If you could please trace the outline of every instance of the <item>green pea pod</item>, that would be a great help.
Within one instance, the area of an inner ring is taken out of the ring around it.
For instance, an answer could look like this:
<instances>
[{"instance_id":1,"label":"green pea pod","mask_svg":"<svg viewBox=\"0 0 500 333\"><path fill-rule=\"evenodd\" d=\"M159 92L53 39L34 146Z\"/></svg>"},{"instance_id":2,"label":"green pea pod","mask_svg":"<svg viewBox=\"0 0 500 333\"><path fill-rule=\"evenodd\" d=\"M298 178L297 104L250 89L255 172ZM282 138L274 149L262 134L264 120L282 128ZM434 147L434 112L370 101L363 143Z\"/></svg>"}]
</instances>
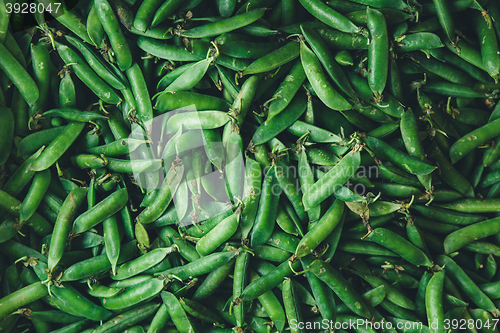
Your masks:
<instances>
[{"instance_id":1,"label":"green pea pod","mask_svg":"<svg viewBox=\"0 0 500 333\"><path fill-rule=\"evenodd\" d=\"M43 237L50 233L51 228L49 223L46 219L36 212L25 223L37 234L42 237ZM0 191L0 208L4 209L8 213L18 218L20 209L22 203L14 197L4 191Z\"/></svg>"},{"instance_id":2,"label":"green pea pod","mask_svg":"<svg viewBox=\"0 0 500 333\"><path fill-rule=\"evenodd\" d=\"M308 139L312 142L321 143L332 143L341 141L341 138L331 132L310 124L297 120L292 125L287 128L287 131L296 136L300 137L306 134L308 135Z\"/></svg>"},{"instance_id":3,"label":"green pea pod","mask_svg":"<svg viewBox=\"0 0 500 333\"><path fill-rule=\"evenodd\" d=\"M449 234L444 240L444 244L445 253L449 254L458 250L464 246L472 242L495 234L499 232L500 224L500 218L495 218L484 221L478 222L468 226L462 228Z\"/></svg>"},{"instance_id":4,"label":"green pea pod","mask_svg":"<svg viewBox=\"0 0 500 333\"><path fill-rule=\"evenodd\" d=\"M81 81L95 93L102 100L110 104L118 104L121 100L117 93L93 71L77 53L67 46L56 42L57 49L59 55L67 65L71 64L72 69Z\"/></svg>"},{"instance_id":5,"label":"green pea pod","mask_svg":"<svg viewBox=\"0 0 500 333\"><path fill-rule=\"evenodd\" d=\"M269 124L270 120L280 113L288 106L292 99L296 94L298 90L304 81L306 77L301 61L296 61L289 74L285 78L276 91L273 96L273 99L269 105L268 115L266 120L266 124Z\"/></svg>"},{"instance_id":6,"label":"green pea pod","mask_svg":"<svg viewBox=\"0 0 500 333\"><path fill-rule=\"evenodd\" d=\"M387 229L383 228L375 228L366 238L366 240L372 241L389 249L399 254L401 257L417 266L424 266L431 267L432 264L425 254L422 251L402 237ZM392 239L389 243L388 239Z\"/></svg>"},{"instance_id":7,"label":"green pea pod","mask_svg":"<svg viewBox=\"0 0 500 333\"><path fill-rule=\"evenodd\" d=\"M162 159L155 159L145 160L141 159L137 160L128 160L111 158L107 158L108 162L107 168L112 171L116 172L127 173L131 174L135 173L139 174L145 172L152 172L157 170L162 167Z\"/></svg>"},{"instance_id":8,"label":"green pea pod","mask_svg":"<svg viewBox=\"0 0 500 333\"><path fill-rule=\"evenodd\" d=\"M495 305L473 281L455 261L449 257L445 255L438 255L436 258L436 264L446 267L446 273L452 281L456 283L459 288L479 307L485 310L494 314L498 314L499 310L497 309Z\"/></svg>"},{"instance_id":9,"label":"green pea pod","mask_svg":"<svg viewBox=\"0 0 500 333\"><path fill-rule=\"evenodd\" d=\"M19 91L27 103L31 106L38 100L39 96L39 90L35 82L27 72L25 68L17 61L9 50L2 44L0 47L0 68L5 74L13 83Z\"/></svg>"},{"instance_id":10,"label":"green pea pod","mask_svg":"<svg viewBox=\"0 0 500 333\"><path fill-rule=\"evenodd\" d=\"M371 137L367 137L363 139L372 152L381 159L387 160L391 162L405 170L413 174L418 175L426 175L432 172L435 168L435 167L421 161L405 154L391 147L391 146L379 139Z\"/></svg>"},{"instance_id":11,"label":"green pea pod","mask_svg":"<svg viewBox=\"0 0 500 333\"><path fill-rule=\"evenodd\" d=\"M367 7L367 24L371 39L368 48L368 83L375 97L375 100L380 100L387 82L388 70L388 60L389 58L387 26L384 16L378 10Z\"/></svg>"},{"instance_id":12,"label":"green pea pod","mask_svg":"<svg viewBox=\"0 0 500 333\"><path fill-rule=\"evenodd\" d=\"M48 293L47 287L40 282L35 282L3 297L0 301L2 305L0 313L0 320L2 320L11 314L19 308L29 304L47 295Z\"/></svg>"},{"instance_id":13,"label":"green pea pod","mask_svg":"<svg viewBox=\"0 0 500 333\"><path fill-rule=\"evenodd\" d=\"M199 301L205 299L210 296L214 294L233 270L235 260L231 260L225 264L211 271L197 289L192 297L194 301L195 300Z\"/></svg>"},{"instance_id":14,"label":"green pea pod","mask_svg":"<svg viewBox=\"0 0 500 333\"><path fill-rule=\"evenodd\" d=\"M500 200L497 198L487 198L485 199L466 199L458 200L451 202L447 203L443 203L439 205L440 207L456 211L456 212L473 213L492 213L497 212L500 210L498 206Z\"/></svg>"},{"instance_id":15,"label":"green pea pod","mask_svg":"<svg viewBox=\"0 0 500 333\"><path fill-rule=\"evenodd\" d=\"M123 280L143 272L164 260L167 255L177 250L177 246L173 246L164 248L158 248L151 251L136 259L130 261L118 267L115 274L112 277L113 280Z\"/></svg>"},{"instance_id":16,"label":"green pea pod","mask_svg":"<svg viewBox=\"0 0 500 333\"><path fill-rule=\"evenodd\" d=\"M94 4L96 9L97 14L109 39L112 48L114 52L119 69L123 71L127 70L132 64L132 55L127 42L119 24L118 20L110 4L107 0L95 0Z\"/></svg>"},{"instance_id":17,"label":"green pea pod","mask_svg":"<svg viewBox=\"0 0 500 333\"><path fill-rule=\"evenodd\" d=\"M30 108L30 117L33 117L34 115L45 107L50 85L50 58L49 52L45 46L41 45L35 45L31 44L31 54L34 78L39 90L39 97L36 101Z\"/></svg>"},{"instance_id":18,"label":"green pea pod","mask_svg":"<svg viewBox=\"0 0 500 333\"><path fill-rule=\"evenodd\" d=\"M136 103L137 111L136 116L141 122L145 123L149 121L153 118L153 110L152 106L151 101L145 79L140 67L137 63L135 63L129 67L126 72Z\"/></svg>"},{"instance_id":19,"label":"green pea pod","mask_svg":"<svg viewBox=\"0 0 500 333\"><path fill-rule=\"evenodd\" d=\"M172 133L176 132L181 124L183 129L184 130L209 129L215 129L224 126L230 119L226 112L219 111L201 111L197 112L185 112L176 114L169 118L167 124L167 133Z\"/></svg>"},{"instance_id":20,"label":"green pea pod","mask_svg":"<svg viewBox=\"0 0 500 333\"><path fill-rule=\"evenodd\" d=\"M53 230L49 249L48 262L48 267L51 272L55 268L61 259L66 248L66 244L73 221L77 213L78 208L83 202L87 195L87 189L81 188L77 188L70 192L64 202L59 213Z\"/></svg>"},{"instance_id":21,"label":"green pea pod","mask_svg":"<svg viewBox=\"0 0 500 333\"><path fill-rule=\"evenodd\" d=\"M255 74L266 72L277 68L295 59L299 56L299 44L293 41L288 43L280 48L256 60L247 67L242 73L242 75Z\"/></svg>"},{"instance_id":22,"label":"green pea pod","mask_svg":"<svg viewBox=\"0 0 500 333\"><path fill-rule=\"evenodd\" d=\"M124 188L116 191L76 218L73 224L73 233L78 234L84 232L88 230L114 214L123 208L128 201L128 193L126 188Z\"/></svg>"},{"instance_id":23,"label":"green pea pod","mask_svg":"<svg viewBox=\"0 0 500 333\"><path fill-rule=\"evenodd\" d=\"M262 123L253 134L252 140L255 145L259 145L267 142L286 129L296 121L303 114L306 109L306 97L302 94L296 94L285 109L266 124L267 123Z\"/></svg>"},{"instance_id":24,"label":"green pea pod","mask_svg":"<svg viewBox=\"0 0 500 333\"><path fill-rule=\"evenodd\" d=\"M206 73L210 65L213 61L213 58L208 58L193 64L167 87L166 86L165 91L173 92L191 89L199 82Z\"/></svg>"},{"instance_id":25,"label":"green pea pod","mask_svg":"<svg viewBox=\"0 0 500 333\"><path fill-rule=\"evenodd\" d=\"M321 64L317 56L306 46L305 42L300 42L300 56L304 70L309 82L320 99L325 105L334 110L342 111L351 109L351 105L334 89L328 81L322 69Z\"/></svg>"},{"instance_id":26,"label":"green pea pod","mask_svg":"<svg viewBox=\"0 0 500 333\"><path fill-rule=\"evenodd\" d=\"M408 34L404 36L404 38L396 43L398 51L403 52L408 52L421 50L422 48L429 49L434 49L444 47L444 45L441 41L438 35L428 32L417 32L419 33Z\"/></svg>"},{"instance_id":27,"label":"green pea pod","mask_svg":"<svg viewBox=\"0 0 500 333\"><path fill-rule=\"evenodd\" d=\"M145 209L136 217L136 221L137 221L143 224L147 224L152 222L159 218L165 211L173 197L179 186L183 176L184 172L184 164L176 167L172 167L168 172L158 194L152 203Z\"/></svg>"},{"instance_id":28,"label":"green pea pod","mask_svg":"<svg viewBox=\"0 0 500 333\"><path fill-rule=\"evenodd\" d=\"M474 190L472 186L469 182L462 174L457 171L444 155L436 144L432 144L431 147L431 151L429 157L437 162L439 168L440 174L441 179L454 189L458 191L467 197L472 198L474 197Z\"/></svg>"},{"instance_id":29,"label":"green pea pod","mask_svg":"<svg viewBox=\"0 0 500 333\"><path fill-rule=\"evenodd\" d=\"M113 72L111 68L104 62L102 58L97 55L85 44L79 40L75 38L70 36L66 36L66 38L71 45L78 49L91 68L107 83L115 89L121 90L125 89L125 85Z\"/></svg>"},{"instance_id":30,"label":"green pea pod","mask_svg":"<svg viewBox=\"0 0 500 333\"><path fill-rule=\"evenodd\" d=\"M304 207L306 211L318 205L336 191L354 175L360 164L360 152L349 152L327 173L307 189L303 197Z\"/></svg>"},{"instance_id":31,"label":"green pea pod","mask_svg":"<svg viewBox=\"0 0 500 333\"><path fill-rule=\"evenodd\" d=\"M125 155L135 150L143 144L144 144L148 141L129 138L128 139L119 139L110 143L101 146L89 147L87 150L88 153L95 154L99 155L102 154L106 156L118 156Z\"/></svg>"},{"instance_id":32,"label":"green pea pod","mask_svg":"<svg viewBox=\"0 0 500 333\"><path fill-rule=\"evenodd\" d=\"M235 29L243 27L248 25L254 22L263 16L266 8L258 8L247 12L242 14L236 15L232 17L215 22L189 29L185 31L181 32L181 36L189 38L199 38L212 37L220 35L220 34L232 31Z\"/></svg>"},{"instance_id":33,"label":"green pea pod","mask_svg":"<svg viewBox=\"0 0 500 333\"><path fill-rule=\"evenodd\" d=\"M333 204L323 216L311 230L306 233L299 243L296 249L295 254L298 258L300 258L314 251L314 250L335 228L342 218L344 209L344 204L341 200L336 200Z\"/></svg>"},{"instance_id":34,"label":"green pea pod","mask_svg":"<svg viewBox=\"0 0 500 333\"><path fill-rule=\"evenodd\" d=\"M177 297L173 294L169 292L162 292L161 295L163 302L168 305L167 310L171 319L178 330L182 333L194 333L198 331L193 327Z\"/></svg>"},{"instance_id":35,"label":"green pea pod","mask_svg":"<svg viewBox=\"0 0 500 333\"><path fill-rule=\"evenodd\" d=\"M125 332L127 328L128 328L148 318L154 314L156 310L160 307L160 304L153 302L149 302L122 313L98 326L94 329L93 333L116 333Z\"/></svg>"},{"instance_id":36,"label":"green pea pod","mask_svg":"<svg viewBox=\"0 0 500 333\"><path fill-rule=\"evenodd\" d=\"M72 265L65 269L62 279L60 280L65 281L74 281L88 278L88 277L101 274L107 271L111 270L112 266L106 254L102 254L88 259L83 260ZM122 244L120 251L120 256L117 263L119 264L129 260L135 257L137 250L137 245L135 240Z\"/></svg>"},{"instance_id":37,"label":"green pea pod","mask_svg":"<svg viewBox=\"0 0 500 333\"><path fill-rule=\"evenodd\" d=\"M53 109L42 113L42 117L60 117L69 121L76 122L86 122L93 121L101 119L105 120L109 118L96 112L90 111L83 112L78 109L66 107L65 108Z\"/></svg>"},{"instance_id":38,"label":"green pea pod","mask_svg":"<svg viewBox=\"0 0 500 333\"><path fill-rule=\"evenodd\" d=\"M108 298L103 298L102 301L103 307L109 310L116 310L132 306L157 295L161 292L165 284L164 280L152 278L142 282L132 287L126 288L124 292L121 293L116 296Z\"/></svg>"},{"instance_id":39,"label":"green pea pod","mask_svg":"<svg viewBox=\"0 0 500 333\"><path fill-rule=\"evenodd\" d=\"M14 137L14 117L10 109L4 106L0 106L0 141L1 145L0 150L0 166L4 165L9 157L11 150Z\"/></svg>"},{"instance_id":40,"label":"green pea pod","mask_svg":"<svg viewBox=\"0 0 500 333\"><path fill-rule=\"evenodd\" d=\"M321 1L317 0L311 1L299 0L300 4L310 13L324 23L331 27L346 33L355 34L359 33L361 29L344 16L325 4Z\"/></svg>"},{"instance_id":41,"label":"green pea pod","mask_svg":"<svg viewBox=\"0 0 500 333\"><path fill-rule=\"evenodd\" d=\"M451 11L451 7L446 0L433 0L433 1L439 22L447 37L449 41L454 42L455 40L455 26L453 18Z\"/></svg>"},{"instance_id":42,"label":"green pea pod","mask_svg":"<svg viewBox=\"0 0 500 333\"><path fill-rule=\"evenodd\" d=\"M250 235L250 241L252 246L257 245L262 245L268 240L272 233L275 222L280 194L280 190L277 191L276 167L271 167L267 172L263 180L262 192L260 198L257 214L255 219L255 223Z\"/></svg>"},{"instance_id":43,"label":"green pea pod","mask_svg":"<svg viewBox=\"0 0 500 333\"><path fill-rule=\"evenodd\" d=\"M370 318L371 316L369 309L359 294L355 292L353 288L341 275L341 274L328 264L320 260L314 260L308 267L309 272L313 273L317 277L332 289L334 292L351 311L365 318Z\"/></svg>"},{"instance_id":44,"label":"green pea pod","mask_svg":"<svg viewBox=\"0 0 500 333\"><path fill-rule=\"evenodd\" d=\"M32 184L21 205L20 210L20 220L25 221L29 219L35 212L44 196L49 186L51 179L51 175L49 170L45 170L35 174Z\"/></svg>"},{"instance_id":45,"label":"green pea pod","mask_svg":"<svg viewBox=\"0 0 500 333\"><path fill-rule=\"evenodd\" d=\"M154 56L158 57L162 59L168 59L174 61L199 61L200 58L190 53L185 48L173 45L166 44L162 41L151 38L145 37L139 37L137 41L137 46L146 52Z\"/></svg>"},{"instance_id":46,"label":"green pea pod","mask_svg":"<svg viewBox=\"0 0 500 333\"><path fill-rule=\"evenodd\" d=\"M99 47L103 41L104 33L104 29L101 23L97 14L96 9L94 4L92 4L87 17L87 29L88 35L91 41L94 46Z\"/></svg>"},{"instance_id":47,"label":"green pea pod","mask_svg":"<svg viewBox=\"0 0 500 333\"><path fill-rule=\"evenodd\" d=\"M313 29L309 29L301 25L301 30L305 38L331 78L335 83L345 94L351 98L355 99L355 93L345 74L335 60L333 56L327 46L325 42L321 37L318 32Z\"/></svg>"},{"instance_id":48,"label":"green pea pod","mask_svg":"<svg viewBox=\"0 0 500 333\"><path fill-rule=\"evenodd\" d=\"M237 209L237 211L228 217L223 220L216 226L199 240L196 244L196 249L201 256L204 256L211 253L218 247L228 240L235 233L240 221L240 213Z\"/></svg>"}]
</instances>

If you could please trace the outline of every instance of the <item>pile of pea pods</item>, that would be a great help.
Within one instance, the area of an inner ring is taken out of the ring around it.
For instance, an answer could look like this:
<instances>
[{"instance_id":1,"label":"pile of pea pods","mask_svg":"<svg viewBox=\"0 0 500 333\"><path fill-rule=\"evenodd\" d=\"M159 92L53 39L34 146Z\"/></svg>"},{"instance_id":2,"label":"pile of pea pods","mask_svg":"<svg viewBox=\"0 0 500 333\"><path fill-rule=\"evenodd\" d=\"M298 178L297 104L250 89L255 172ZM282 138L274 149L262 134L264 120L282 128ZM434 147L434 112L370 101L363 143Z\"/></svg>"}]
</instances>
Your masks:
<instances>
[{"instance_id":1,"label":"pile of pea pods","mask_svg":"<svg viewBox=\"0 0 500 333\"><path fill-rule=\"evenodd\" d=\"M214 333L327 332L392 333L497 332L500 313L500 53L500 2L496 0L247 0L84 0L63 4L50 0L31 2L0 0L0 332L148 332Z\"/></svg>"}]
</instances>

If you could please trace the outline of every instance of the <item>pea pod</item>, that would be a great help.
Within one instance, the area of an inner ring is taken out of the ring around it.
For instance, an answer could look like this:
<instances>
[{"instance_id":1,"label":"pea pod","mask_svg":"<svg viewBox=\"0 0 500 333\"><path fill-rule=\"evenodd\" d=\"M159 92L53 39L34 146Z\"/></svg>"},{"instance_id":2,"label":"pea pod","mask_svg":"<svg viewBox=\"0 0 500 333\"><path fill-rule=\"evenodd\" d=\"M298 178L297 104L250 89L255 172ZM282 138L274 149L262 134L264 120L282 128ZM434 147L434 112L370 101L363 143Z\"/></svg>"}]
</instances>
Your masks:
<instances>
[{"instance_id":1,"label":"pea pod","mask_svg":"<svg viewBox=\"0 0 500 333\"><path fill-rule=\"evenodd\" d=\"M177 329L182 333L197 332L192 325L180 303L176 296L169 292L162 292L161 295L163 302L168 305L167 309L169 314Z\"/></svg>"},{"instance_id":2,"label":"pea pod","mask_svg":"<svg viewBox=\"0 0 500 333\"><path fill-rule=\"evenodd\" d=\"M368 83L375 97L375 100L380 100L383 92L386 85L388 73L388 61L389 57L388 52L388 38L386 21L382 13L375 9L367 8L367 24L371 39L368 48L369 55L368 58Z\"/></svg>"},{"instance_id":3,"label":"pea pod","mask_svg":"<svg viewBox=\"0 0 500 333\"><path fill-rule=\"evenodd\" d=\"M211 253L219 246L226 242L230 237L234 235L239 224L241 214L238 210L228 217L223 220L216 226L202 237L196 244L196 249L201 256L204 256Z\"/></svg>"},{"instance_id":4,"label":"pea pod","mask_svg":"<svg viewBox=\"0 0 500 333\"><path fill-rule=\"evenodd\" d=\"M270 71L293 60L299 56L299 45L295 42L288 42L288 43L280 48L256 60L247 67L242 73L242 75L263 73L264 72Z\"/></svg>"},{"instance_id":5,"label":"pea pod","mask_svg":"<svg viewBox=\"0 0 500 333\"><path fill-rule=\"evenodd\" d=\"M333 110L343 111L351 109L351 105L331 86L323 72L320 62L317 56L306 46L305 42L300 42L300 56L304 70L309 81L315 92L323 103Z\"/></svg>"},{"instance_id":6,"label":"pea pod","mask_svg":"<svg viewBox=\"0 0 500 333\"><path fill-rule=\"evenodd\" d=\"M125 291L113 297L105 298L102 299L102 303L104 308L111 310L116 310L132 306L159 294L163 288L165 283L163 280L153 278L142 282L132 287L126 288Z\"/></svg>"}]
</instances>

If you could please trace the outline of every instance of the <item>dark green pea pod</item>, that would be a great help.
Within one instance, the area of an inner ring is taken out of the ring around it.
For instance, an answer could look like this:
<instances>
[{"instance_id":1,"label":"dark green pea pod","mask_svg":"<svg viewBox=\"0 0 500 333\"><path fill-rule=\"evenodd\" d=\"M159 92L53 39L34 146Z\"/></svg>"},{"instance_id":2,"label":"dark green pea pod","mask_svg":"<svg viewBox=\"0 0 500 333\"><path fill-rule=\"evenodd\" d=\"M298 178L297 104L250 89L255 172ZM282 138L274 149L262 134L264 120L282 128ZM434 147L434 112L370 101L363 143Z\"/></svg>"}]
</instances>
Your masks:
<instances>
[{"instance_id":1,"label":"dark green pea pod","mask_svg":"<svg viewBox=\"0 0 500 333\"><path fill-rule=\"evenodd\" d=\"M449 257L445 255L437 255L436 260L437 264L442 265L440 266L446 265L446 272L453 282L455 282L458 286L476 305L485 310L494 314L498 314L499 311L489 297L484 294L481 290L455 261Z\"/></svg>"},{"instance_id":2,"label":"dark green pea pod","mask_svg":"<svg viewBox=\"0 0 500 333\"><path fill-rule=\"evenodd\" d=\"M71 161L73 165L82 169L90 168L91 169L98 169L103 167L107 165L108 163L107 158L103 156L94 155L90 154L78 154L80 155L73 156L71 157Z\"/></svg>"},{"instance_id":3,"label":"dark green pea pod","mask_svg":"<svg viewBox=\"0 0 500 333\"><path fill-rule=\"evenodd\" d=\"M102 285L97 284L99 285L92 285L92 289L88 289L88 294L92 296L102 298L113 297L124 291L125 288L117 288L109 287Z\"/></svg>"},{"instance_id":4,"label":"dark green pea pod","mask_svg":"<svg viewBox=\"0 0 500 333\"><path fill-rule=\"evenodd\" d=\"M127 288L121 293L113 297L107 298L103 298L102 301L103 307L110 310L117 310L135 305L141 302L157 295L161 292L166 282L163 280L153 278L142 282L132 287Z\"/></svg>"},{"instance_id":5,"label":"dark green pea pod","mask_svg":"<svg viewBox=\"0 0 500 333\"><path fill-rule=\"evenodd\" d=\"M351 311L365 318L370 318L371 316L369 309L359 294L355 292L353 288L341 275L341 274L328 264L320 260L316 260L308 266L309 271L329 286Z\"/></svg>"},{"instance_id":6,"label":"dark green pea pod","mask_svg":"<svg viewBox=\"0 0 500 333\"><path fill-rule=\"evenodd\" d=\"M286 129L291 125L303 114L306 109L306 97L302 94L296 94L295 96L285 109L266 124L267 123L262 123L257 130L253 134L252 140L255 145L259 145L267 142Z\"/></svg>"},{"instance_id":7,"label":"dark green pea pod","mask_svg":"<svg viewBox=\"0 0 500 333\"><path fill-rule=\"evenodd\" d=\"M453 166L443 154L436 144L431 145L431 151L428 158L435 160L438 164L440 173L439 175L441 179L449 185L449 186L463 194L465 196L470 198L474 197L474 190L472 186L466 178L456 170Z\"/></svg>"},{"instance_id":8,"label":"dark green pea pod","mask_svg":"<svg viewBox=\"0 0 500 333\"><path fill-rule=\"evenodd\" d=\"M417 51L423 49L432 49L445 47L444 46L439 37L435 34L428 32L418 32L420 33L406 34L403 39L398 39L396 43L397 50L401 52L406 52Z\"/></svg>"},{"instance_id":9,"label":"dark green pea pod","mask_svg":"<svg viewBox=\"0 0 500 333\"><path fill-rule=\"evenodd\" d=\"M87 22L87 29L88 35L94 46L100 47L103 40L104 34L104 29L99 19L94 5L92 4L88 14L86 24Z\"/></svg>"},{"instance_id":10,"label":"dark green pea pod","mask_svg":"<svg viewBox=\"0 0 500 333\"><path fill-rule=\"evenodd\" d=\"M229 199L233 202L237 202L237 198L242 198L244 184L242 183L243 178L244 168L242 152L243 150L243 142L240 134L233 130L233 123L228 123L224 128L222 138L222 142L225 148L225 154L226 152L225 161L224 177L226 184L226 189L229 195Z\"/></svg>"},{"instance_id":11,"label":"dark green pea pod","mask_svg":"<svg viewBox=\"0 0 500 333\"><path fill-rule=\"evenodd\" d=\"M328 172L309 188L305 191L303 198L304 207L306 211L316 206L337 190L351 178L359 167L360 159L360 152L349 152Z\"/></svg>"},{"instance_id":12,"label":"dark green pea pod","mask_svg":"<svg viewBox=\"0 0 500 333\"><path fill-rule=\"evenodd\" d=\"M380 158L391 162L405 170L413 174L418 175L426 175L432 172L435 168L435 167L416 159L401 152L393 148L386 143L379 139L371 137L367 137L363 139L363 140L374 154Z\"/></svg>"},{"instance_id":13,"label":"dark green pea pod","mask_svg":"<svg viewBox=\"0 0 500 333\"><path fill-rule=\"evenodd\" d=\"M129 138L127 139L119 139L105 145L100 146L90 147L87 150L88 153L95 154L102 154L106 156L119 156L128 154L130 152L135 151L138 147L147 142L148 141Z\"/></svg>"},{"instance_id":14,"label":"dark green pea pod","mask_svg":"<svg viewBox=\"0 0 500 333\"><path fill-rule=\"evenodd\" d=\"M336 200L333 204L323 216L311 230L306 233L299 243L296 249L295 254L298 258L300 258L314 251L317 246L333 231L342 218L344 209L344 204L341 200Z\"/></svg>"},{"instance_id":15,"label":"dark green pea pod","mask_svg":"<svg viewBox=\"0 0 500 333\"><path fill-rule=\"evenodd\" d=\"M73 225L73 232L76 234L84 232L88 230L114 214L120 210L124 207L128 200L128 193L126 188L123 188L116 191L76 218Z\"/></svg>"},{"instance_id":16,"label":"dark green pea pod","mask_svg":"<svg viewBox=\"0 0 500 333\"><path fill-rule=\"evenodd\" d=\"M132 326L153 315L157 310L160 306L160 304L153 302L148 302L144 304L136 307L120 314L99 326L95 327L94 333L116 333L125 332L127 328Z\"/></svg>"},{"instance_id":17,"label":"dark green pea pod","mask_svg":"<svg viewBox=\"0 0 500 333\"><path fill-rule=\"evenodd\" d=\"M458 250L464 246L474 241L493 235L497 233L500 227L500 218L495 218L484 221L478 222L460 229L451 233L446 237L444 241L444 245L445 253L449 254Z\"/></svg>"},{"instance_id":18,"label":"dark green pea pod","mask_svg":"<svg viewBox=\"0 0 500 333\"><path fill-rule=\"evenodd\" d=\"M232 260L227 263L211 271L197 289L192 297L194 301L199 301L208 297L214 294L233 270L234 260Z\"/></svg>"},{"instance_id":19,"label":"dark green pea pod","mask_svg":"<svg viewBox=\"0 0 500 333\"><path fill-rule=\"evenodd\" d=\"M304 192L308 188L314 184L314 176L310 165L307 160L307 156L305 151L301 150L298 160L298 177L300 181L301 190ZM317 205L307 211L308 216L310 221L313 222L319 220L321 213L321 206Z\"/></svg>"},{"instance_id":20,"label":"dark green pea pod","mask_svg":"<svg viewBox=\"0 0 500 333\"><path fill-rule=\"evenodd\" d=\"M245 179L242 202L243 202L243 207L240 220L240 228L242 232L242 239L247 239L248 236L254 224L257 212L261 192L262 180L262 171L260 165L254 160L246 156L245 173Z\"/></svg>"},{"instance_id":21,"label":"dark green pea pod","mask_svg":"<svg viewBox=\"0 0 500 333\"><path fill-rule=\"evenodd\" d=\"M280 194L281 191L277 193L276 189L278 182L276 176L276 167L271 167L267 172L263 180L262 192L260 198L255 223L250 235L250 241L251 245L262 245L268 240L272 233L277 211Z\"/></svg>"},{"instance_id":22,"label":"dark green pea pod","mask_svg":"<svg viewBox=\"0 0 500 333\"><path fill-rule=\"evenodd\" d=\"M276 172L276 177L281 188L290 201L300 221L305 221L307 217L302 201L300 187L297 181L297 177L294 166L282 160L276 160L275 164Z\"/></svg>"},{"instance_id":23,"label":"dark green pea pod","mask_svg":"<svg viewBox=\"0 0 500 333\"><path fill-rule=\"evenodd\" d=\"M299 44L293 41L288 43L280 48L258 59L249 65L242 73L242 75L255 74L266 72L277 68L295 59L299 56Z\"/></svg>"},{"instance_id":24,"label":"dark green pea pod","mask_svg":"<svg viewBox=\"0 0 500 333\"><path fill-rule=\"evenodd\" d=\"M351 98L355 99L355 93L350 84L345 74L342 70L337 64L333 56L327 46L325 42L317 32L313 29L308 29L301 25L301 30L306 40L310 45L312 49L326 70L330 77L342 91L346 94Z\"/></svg>"},{"instance_id":25,"label":"dark green pea pod","mask_svg":"<svg viewBox=\"0 0 500 333\"><path fill-rule=\"evenodd\" d=\"M313 51L306 46L305 42L300 42L300 57L307 77L309 82L322 102L330 108L334 110L342 111L351 109L351 105L331 86L323 72L320 61Z\"/></svg>"},{"instance_id":26,"label":"dark green pea pod","mask_svg":"<svg viewBox=\"0 0 500 333\"><path fill-rule=\"evenodd\" d=\"M45 148L37 159L31 164L30 169L32 171L41 171L47 169L55 163L64 153L71 145L76 139L83 129L85 125L84 123L72 122L66 126L62 133L61 133Z\"/></svg>"}]
</instances>

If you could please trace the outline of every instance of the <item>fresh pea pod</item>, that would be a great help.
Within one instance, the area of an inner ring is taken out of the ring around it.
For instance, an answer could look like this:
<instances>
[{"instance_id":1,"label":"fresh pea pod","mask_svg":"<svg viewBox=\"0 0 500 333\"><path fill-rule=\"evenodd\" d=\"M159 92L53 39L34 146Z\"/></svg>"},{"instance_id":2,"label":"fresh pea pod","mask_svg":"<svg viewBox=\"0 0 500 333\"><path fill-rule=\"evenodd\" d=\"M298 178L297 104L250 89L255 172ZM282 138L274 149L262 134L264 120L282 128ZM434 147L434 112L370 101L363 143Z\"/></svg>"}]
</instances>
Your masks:
<instances>
[{"instance_id":1,"label":"fresh pea pod","mask_svg":"<svg viewBox=\"0 0 500 333\"><path fill-rule=\"evenodd\" d=\"M95 0L94 3L96 10L96 12L108 37L116 59L119 69L123 71L127 70L132 64L132 55L130 49L113 10L110 4L107 0Z\"/></svg>"},{"instance_id":2,"label":"fresh pea pod","mask_svg":"<svg viewBox=\"0 0 500 333\"><path fill-rule=\"evenodd\" d=\"M241 212L237 209L237 211L228 217L223 220L216 226L202 237L196 244L196 249L201 256L204 256L211 253L218 247L228 240L232 236L233 236L237 229L239 224Z\"/></svg>"},{"instance_id":3,"label":"fresh pea pod","mask_svg":"<svg viewBox=\"0 0 500 333\"><path fill-rule=\"evenodd\" d=\"M199 38L212 37L220 35L220 34L232 31L235 29L243 27L248 25L254 22L263 16L266 8L257 8L259 9L254 9L242 14L236 15L232 17L197 27L189 29L185 31L181 32L181 36L189 38Z\"/></svg>"},{"instance_id":4,"label":"fresh pea pod","mask_svg":"<svg viewBox=\"0 0 500 333\"><path fill-rule=\"evenodd\" d=\"M165 284L165 281L159 279L153 278L142 282L132 287L127 288L121 293L113 297L105 298L102 299L103 307L109 310L116 310L132 306L157 295L161 292Z\"/></svg>"},{"instance_id":5,"label":"fresh pea pod","mask_svg":"<svg viewBox=\"0 0 500 333\"><path fill-rule=\"evenodd\" d=\"M299 56L299 43L292 41L278 49L256 60L247 67L242 73L242 75L255 74L266 72L277 68L295 59Z\"/></svg>"},{"instance_id":6,"label":"fresh pea pod","mask_svg":"<svg viewBox=\"0 0 500 333\"><path fill-rule=\"evenodd\" d=\"M351 109L351 105L331 86L323 72L320 61L316 55L306 46L305 42L300 42L300 56L304 70L309 82L322 102L330 108L334 110L342 111Z\"/></svg>"},{"instance_id":7,"label":"fresh pea pod","mask_svg":"<svg viewBox=\"0 0 500 333\"><path fill-rule=\"evenodd\" d=\"M73 224L73 229L72 229L75 234L78 234L86 231L98 224L107 218L113 215L124 207L128 200L128 193L126 188L123 188L116 191L76 218Z\"/></svg>"}]
</instances>

